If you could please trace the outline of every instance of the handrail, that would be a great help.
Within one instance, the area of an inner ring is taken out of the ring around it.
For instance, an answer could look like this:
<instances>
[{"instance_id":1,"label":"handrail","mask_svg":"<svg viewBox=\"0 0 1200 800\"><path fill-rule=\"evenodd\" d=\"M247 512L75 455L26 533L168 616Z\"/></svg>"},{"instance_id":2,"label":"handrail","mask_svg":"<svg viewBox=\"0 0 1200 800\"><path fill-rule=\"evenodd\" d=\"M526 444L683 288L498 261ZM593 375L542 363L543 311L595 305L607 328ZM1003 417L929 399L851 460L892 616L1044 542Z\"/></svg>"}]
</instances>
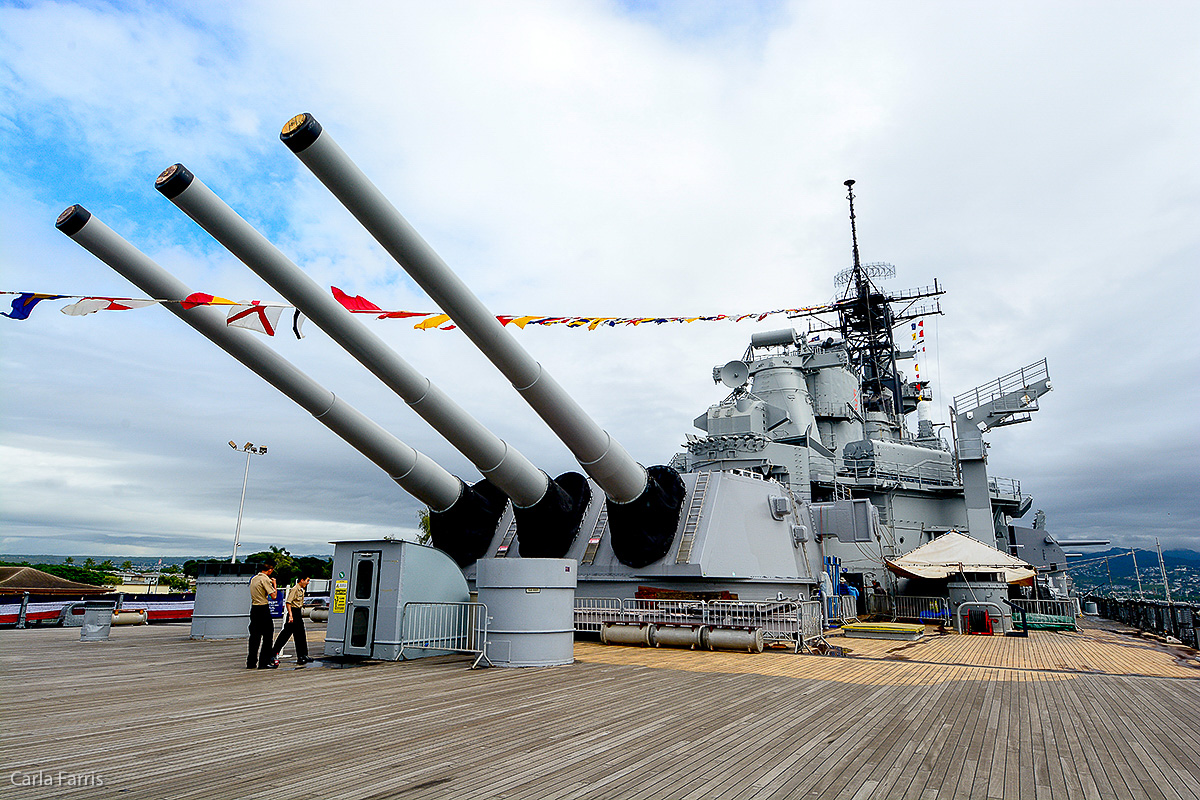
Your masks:
<instances>
[{"instance_id":1,"label":"handrail","mask_svg":"<svg viewBox=\"0 0 1200 800\"><path fill-rule=\"evenodd\" d=\"M1048 378L1048 368L1046 358L963 393L953 398L953 406L957 412L963 412L983 406L1012 392Z\"/></svg>"}]
</instances>

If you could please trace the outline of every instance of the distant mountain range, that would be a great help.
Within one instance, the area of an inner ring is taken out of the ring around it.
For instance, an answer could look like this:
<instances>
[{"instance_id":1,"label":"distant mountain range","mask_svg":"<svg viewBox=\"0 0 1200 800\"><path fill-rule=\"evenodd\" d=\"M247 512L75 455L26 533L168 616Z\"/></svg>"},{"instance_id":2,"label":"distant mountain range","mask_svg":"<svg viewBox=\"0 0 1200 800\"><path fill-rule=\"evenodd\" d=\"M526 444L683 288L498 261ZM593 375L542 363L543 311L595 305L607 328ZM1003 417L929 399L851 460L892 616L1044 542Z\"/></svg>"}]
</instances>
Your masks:
<instances>
[{"instance_id":1,"label":"distant mountain range","mask_svg":"<svg viewBox=\"0 0 1200 800\"><path fill-rule=\"evenodd\" d=\"M1134 578L1134 558L1130 556L1130 548L1112 548L1105 551L1094 553L1088 553L1079 558L1072 558L1069 562L1072 566L1072 573L1077 577L1084 574L1091 576L1107 575L1110 570L1114 580ZM1168 572L1180 567L1192 570L1200 569L1200 552L1186 549L1163 551L1163 562ZM1154 551L1135 549L1138 571L1144 573L1151 569L1155 574L1159 572L1158 552ZM1104 557L1108 558L1107 569L1104 561Z\"/></svg>"}]
</instances>

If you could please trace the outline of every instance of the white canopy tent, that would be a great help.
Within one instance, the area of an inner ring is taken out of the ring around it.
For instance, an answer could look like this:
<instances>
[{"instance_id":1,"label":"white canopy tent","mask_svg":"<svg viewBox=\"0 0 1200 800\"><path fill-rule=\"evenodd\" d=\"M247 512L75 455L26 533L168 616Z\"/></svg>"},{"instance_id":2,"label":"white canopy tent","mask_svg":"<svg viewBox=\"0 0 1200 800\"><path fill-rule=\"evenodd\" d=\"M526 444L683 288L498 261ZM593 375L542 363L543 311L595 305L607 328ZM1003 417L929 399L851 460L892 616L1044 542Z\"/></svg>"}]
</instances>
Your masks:
<instances>
[{"instance_id":1,"label":"white canopy tent","mask_svg":"<svg viewBox=\"0 0 1200 800\"><path fill-rule=\"evenodd\" d=\"M901 577L931 579L947 579L959 574L975 572L1003 572L1009 584L1030 584L1037 572L1032 565L964 534L956 531L951 531L911 551L903 556L886 560L886 564L891 571Z\"/></svg>"}]
</instances>

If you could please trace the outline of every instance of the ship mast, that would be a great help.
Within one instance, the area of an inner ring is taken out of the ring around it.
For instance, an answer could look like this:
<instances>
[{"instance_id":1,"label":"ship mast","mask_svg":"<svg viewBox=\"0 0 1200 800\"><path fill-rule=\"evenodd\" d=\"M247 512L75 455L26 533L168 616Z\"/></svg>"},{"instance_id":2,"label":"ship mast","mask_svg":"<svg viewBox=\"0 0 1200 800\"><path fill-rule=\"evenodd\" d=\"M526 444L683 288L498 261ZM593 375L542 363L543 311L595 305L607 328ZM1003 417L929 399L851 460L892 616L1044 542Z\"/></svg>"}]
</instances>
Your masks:
<instances>
[{"instance_id":1,"label":"ship mast","mask_svg":"<svg viewBox=\"0 0 1200 800\"><path fill-rule=\"evenodd\" d=\"M890 263L862 263L857 233L857 220L854 205L854 179L845 180L851 227L853 266L835 276L835 285L846 284L841 296L831 304L798 312L791 317L817 317L834 312L838 320L811 329L837 331L845 342L852 366L860 373L863 411L886 412L898 421L915 408L921 389L910 386L907 396L897 365L898 352L894 336L895 326L925 315L942 313L938 303L916 307L918 300L943 294L936 281L932 287L884 294L871 279L893 277L896 269Z\"/></svg>"}]
</instances>

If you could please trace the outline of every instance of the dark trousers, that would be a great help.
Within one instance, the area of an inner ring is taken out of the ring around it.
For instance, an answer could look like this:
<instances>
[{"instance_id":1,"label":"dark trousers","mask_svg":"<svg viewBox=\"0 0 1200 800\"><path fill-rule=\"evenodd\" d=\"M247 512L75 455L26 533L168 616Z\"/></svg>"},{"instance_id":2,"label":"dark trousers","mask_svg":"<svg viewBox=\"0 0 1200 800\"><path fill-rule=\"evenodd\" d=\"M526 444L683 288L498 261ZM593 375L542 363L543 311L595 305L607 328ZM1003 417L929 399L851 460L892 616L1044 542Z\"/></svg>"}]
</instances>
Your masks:
<instances>
[{"instance_id":1,"label":"dark trousers","mask_svg":"<svg viewBox=\"0 0 1200 800\"><path fill-rule=\"evenodd\" d=\"M271 664L273 660L271 641L274 634L273 622L270 611L269 605L252 605L250 611L249 634L249 647L247 661L247 667L256 667L265 668Z\"/></svg>"},{"instance_id":2,"label":"dark trousers","mask_svg":"<svg viewBox=\"0 0 1200 800\"><path fill-rule=\"evenodd\" d=\"M308 658L308 650L306 637L301 610L285 606L285 616L290 611L294 621L285 623L274 643L273 651L276 656L287 641L290 636L294 636L295 647L298 659Z\"/></svg>"}]
</instances>

